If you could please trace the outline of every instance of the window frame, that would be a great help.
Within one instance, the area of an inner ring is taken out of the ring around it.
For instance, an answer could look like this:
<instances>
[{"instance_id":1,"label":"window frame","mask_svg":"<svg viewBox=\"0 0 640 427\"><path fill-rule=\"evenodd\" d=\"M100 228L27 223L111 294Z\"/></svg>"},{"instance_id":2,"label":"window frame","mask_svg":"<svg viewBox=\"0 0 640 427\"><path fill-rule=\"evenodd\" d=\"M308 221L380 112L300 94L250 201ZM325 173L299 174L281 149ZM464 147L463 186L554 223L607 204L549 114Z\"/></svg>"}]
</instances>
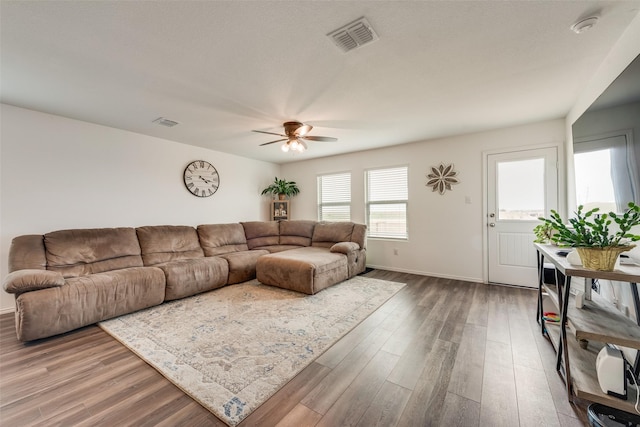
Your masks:
<instances>
[{"instance_id":1,"label":"window frame","mask_svg":"<svg viewBox=\"0 0 640 427\"><path fill-rule=\"evenodd\" d=\"M383 240L405 241L409 240L409 165L407 164L372 168L364 170L364 181L365 187L364 191L365 201L365 216L367 228L367 238ZM370 184L369 175L371 172L385 170L400 169L402 168L406 169L406 191L407 195L406 199L391 199L372 202L369 199L370 195L369 190ZM405 227L404 236L390 236L372 235L371 218L371 205L392 205L390 204L404 205L404 223Z\"/></svg>"}]
</instances>

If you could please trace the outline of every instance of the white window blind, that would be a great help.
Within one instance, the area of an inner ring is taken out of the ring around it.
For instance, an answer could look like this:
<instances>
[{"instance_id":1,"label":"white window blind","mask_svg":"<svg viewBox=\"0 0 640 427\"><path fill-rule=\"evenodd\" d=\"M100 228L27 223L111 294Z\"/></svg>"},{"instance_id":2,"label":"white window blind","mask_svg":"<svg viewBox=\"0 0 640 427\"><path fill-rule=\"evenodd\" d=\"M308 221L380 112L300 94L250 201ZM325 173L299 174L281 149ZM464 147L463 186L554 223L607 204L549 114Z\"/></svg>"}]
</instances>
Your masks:
<instances>
[{"instance_id":1,"label":"white window blind","mask_svg":"<svg viewBox=\"0 0 640 427\"><path fill-rule=\"evenodd\" d=\"M408 167L395 167L397 168L379 169L366 171L367 195L366 207L367 207L368 237L400 239L407 239L408 171Z\"/></svg>"},{"instance_id":2,"label":"white window blind","mask_svg":"<svg viewBox=\"0 0 640 427\"><path fill-rule=\"evenodd\" d=\"M318 219L321 221L351 221L351 173L340 173L338 174L322 175L317 177L318 189Z\"/></svg>"}]
</instances>

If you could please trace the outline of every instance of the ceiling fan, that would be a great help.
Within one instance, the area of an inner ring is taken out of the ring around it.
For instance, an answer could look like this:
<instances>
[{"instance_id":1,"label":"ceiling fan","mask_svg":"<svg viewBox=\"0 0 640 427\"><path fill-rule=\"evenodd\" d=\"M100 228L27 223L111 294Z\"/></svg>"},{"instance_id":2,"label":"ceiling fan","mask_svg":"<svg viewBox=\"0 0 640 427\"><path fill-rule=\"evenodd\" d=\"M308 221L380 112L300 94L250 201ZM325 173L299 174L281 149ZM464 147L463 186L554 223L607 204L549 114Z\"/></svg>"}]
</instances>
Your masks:
<instances>
[{"instance_id":1,"label":"ceiling fan","mask_svg":"<svg viewBox=\"0 0 640 427\"><path fill-rule=\"evenodd\" d=\"M270 132L255 130L253 132L275 135L283 137L284 138L264 143L259 146L263 146L284 141L286 141L282 146L282 151L287 152L291 150L299 152L303 152L308 148L306 142L307 141L327 141L325 142L337 141L338 138L318 136L310 136L306 134L314 127L300 122L292 121L283 123L284 129L284 134Z\"/></svg>"}]
</instances>

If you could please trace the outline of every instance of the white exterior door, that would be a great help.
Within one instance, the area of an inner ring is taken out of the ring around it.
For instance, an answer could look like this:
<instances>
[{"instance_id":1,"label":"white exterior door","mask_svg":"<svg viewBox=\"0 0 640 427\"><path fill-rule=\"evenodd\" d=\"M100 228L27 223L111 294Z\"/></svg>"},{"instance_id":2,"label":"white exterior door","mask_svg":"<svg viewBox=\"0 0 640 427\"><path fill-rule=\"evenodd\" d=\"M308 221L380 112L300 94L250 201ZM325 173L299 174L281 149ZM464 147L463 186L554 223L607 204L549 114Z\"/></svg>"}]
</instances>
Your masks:
<instances>
[{"instance_id":1,"label":"white exterior door","mask_svg":"<svg viewBox=\"0 0 640 427\"><path fill-rule=\"evenodd\" d=\"M533 245L534 236L532 228L541 223L537 218L549 215L551 209L557 209L557 148L551 147L487 155L487 206L488 282L533 287L537 287L537 266L536 255Z\"/></svg>"}]
</instances>

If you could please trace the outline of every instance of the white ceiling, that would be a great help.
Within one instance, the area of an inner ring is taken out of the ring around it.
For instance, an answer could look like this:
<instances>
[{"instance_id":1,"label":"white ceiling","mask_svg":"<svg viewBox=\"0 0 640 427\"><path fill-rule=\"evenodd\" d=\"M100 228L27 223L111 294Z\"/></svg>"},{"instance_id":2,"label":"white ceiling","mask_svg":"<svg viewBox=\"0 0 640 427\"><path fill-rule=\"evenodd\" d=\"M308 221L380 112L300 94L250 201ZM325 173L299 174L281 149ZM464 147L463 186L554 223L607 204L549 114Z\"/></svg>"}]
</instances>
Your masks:
<instances>
[{"instance_id":1,"label":"white ceiling","mask_svg":"<svg viewBox=\"0 0 640 427\"><path fill-rule=\"evenodd\" d=\"M57 1L38 2L1 0L1 100L5 103L257 159L281 163L564 117L607 54L640 9L640 0L630 1L240 1ZM278 145L258 146L277 137L249 132L253 129L280 132L282 122L295 119L315 126L310 135L338 137L339 142L311 142L305 154L282 153ZM380 39L346 54L339 50L325 34L365 15ZM598 26L578 36L568 29L578 18L599 14ZM151 123L160 116L182 123L170 129Z\"/></svg>"}]
</instances>

